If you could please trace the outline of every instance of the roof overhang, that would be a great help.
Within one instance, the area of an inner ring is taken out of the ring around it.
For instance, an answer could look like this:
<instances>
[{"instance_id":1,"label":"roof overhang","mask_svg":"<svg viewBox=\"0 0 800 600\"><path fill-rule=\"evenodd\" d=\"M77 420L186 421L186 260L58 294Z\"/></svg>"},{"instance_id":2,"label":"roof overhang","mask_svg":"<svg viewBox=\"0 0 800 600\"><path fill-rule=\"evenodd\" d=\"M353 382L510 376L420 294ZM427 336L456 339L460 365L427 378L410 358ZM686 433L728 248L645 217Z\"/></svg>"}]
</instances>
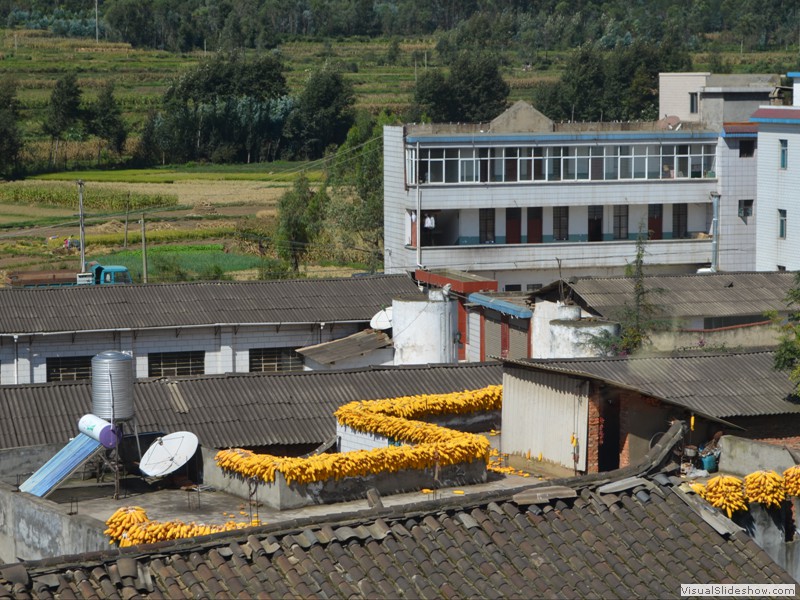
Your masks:
<instances>
[{"instance_id":1,"label":"roof overhang","mask_svg":"<svg viewBox=\"0 0 800 600\"><path fill-rule=\"evenodd\" d=\"M532 318L533 314L531 310L503 299L491 297L480 293L473 293L468 296L468 301L481 306L492 309L511 316L522 319L528 319Z\"/></svg>"}]
</instances>

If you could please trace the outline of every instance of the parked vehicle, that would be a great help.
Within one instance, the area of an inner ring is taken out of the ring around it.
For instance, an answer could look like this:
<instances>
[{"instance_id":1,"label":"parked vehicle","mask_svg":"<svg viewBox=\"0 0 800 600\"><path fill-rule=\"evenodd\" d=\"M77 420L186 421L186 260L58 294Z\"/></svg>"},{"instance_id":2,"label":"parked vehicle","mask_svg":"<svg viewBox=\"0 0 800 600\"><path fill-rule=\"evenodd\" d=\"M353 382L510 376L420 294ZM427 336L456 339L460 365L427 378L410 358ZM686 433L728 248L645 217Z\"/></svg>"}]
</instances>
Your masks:
<instances>
[{"instance_id":1,"label":"parked vehicle","mask_svg":"<svg viewBox=\"0 0 800 600\"><path fill-rule=\"evenodd\" d=\"M63 287L79 285L98 285L131 284L132 280L128 269L123 266L107 266L94 262L87 265L88 269L86 273L77 273L67 270L45 271L25 271L8 273L7 284L13 287L27 288L36 287Z\"/></svg>"}]
</instances>

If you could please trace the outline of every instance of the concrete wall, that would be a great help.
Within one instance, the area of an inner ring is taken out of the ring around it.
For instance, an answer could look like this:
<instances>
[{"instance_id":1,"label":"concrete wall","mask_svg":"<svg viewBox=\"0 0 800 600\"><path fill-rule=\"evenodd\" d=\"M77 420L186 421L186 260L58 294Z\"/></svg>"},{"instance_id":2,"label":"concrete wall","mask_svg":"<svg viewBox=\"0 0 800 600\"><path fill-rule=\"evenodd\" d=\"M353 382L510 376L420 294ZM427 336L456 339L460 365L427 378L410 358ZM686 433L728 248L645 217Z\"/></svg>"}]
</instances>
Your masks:
<instances>
[{"instance_id":1,"label":"concrete wall","mask_svg":"<svg viewBox=\"0 0 800 600\"><path fill-rule=\"evenodd\" d=\"M659 117L670 115L678 116L682 121L697 122L701 119L700 107L696 113L690 113L689 92L697 92L699 102L699 93L710 73L706 72L699 72L695 73L659 73Z\"/></svg>"},{"instance_id":2,"label":"concrete wall","mask_svg":"<svg viewBox=\"0 0 800 600\"><path fill-rule=\"evenodd\" d=\"M379 448L384 448L389 446L389 440L384 436L372 433L357 431L349 427L337 423L337 434L340 452L350 452L360 450L371 450Z\"/></svg>"},{"instance_id":3,"label":"concrete wall","mask_svg":"<svg viewBox=\"0 0 800 600\"><path fill-rule=\"evenodd\" d=\"M0 450L0 480L13 486L24 481L63 448L64 444L52 444L48 445L20 447Z\"/></svg>"},{"instance_id":4,"label":"concrete wall","mask_svg":"<svg viewBox=\"0 0 800 600\"><path fill-rule=\"evenodd\" d=\"M285 510L307 506L365 499L367 490L375 487L383 496L429 488L433 489L481 483L485 482L487 477L486 464L482 459L440 468L438 484L434 479L433 469L400 471L395 473L383 473L361 477L355 477L308 484L287 483L279 472L274 483L258 483L256 494L259 501L274 509ZM204 457L204 482L237 497L249 499L252 489L244 479L223 473L213 461L213 454Z\"/></svg>"},{"instance_id":5,"label":"concrete wall","mask_svg":"<svg viewBox=\"0 0 800 600\"><path fill-rule=\"evenodd\" d=\"M0 482L0 563L14 562L20 560L34 560L67 554L76 554L107 549L108 539L103 533L106 527L105 523L89 516L79 514L69 515L69 505L61 505L16 491L13 487Z\"/></svg>"},{"instance_id":6,"label":"concrete wall","mask_svg":"<svg viewBox=\"0 0 800 600\"><path fill-rule=\"evenodd\" d=\"M651 339L654 350L665 351L670 351L683 348L692 349L704 348L711 349L724 347L729 349L767 347L777 345L779 332L774 326L770 325L743 325L704 331L687 331L683 330L656 332L651 333Z\"/></svg>"},{"instance_id":7,"label":"concrete wall","mask_svg":"<svg viewBox=\"0 0 800 600\"><path fill-rule=\"evenodd\" d=\"M774 470L780 474L789 467L795 465L795 461L785 448L778 445L756 441L732 435L724 435L720 440L721 453L719 459L719 471L739 476L743 476L758 470Z\"/></svg>"}]
</instances>

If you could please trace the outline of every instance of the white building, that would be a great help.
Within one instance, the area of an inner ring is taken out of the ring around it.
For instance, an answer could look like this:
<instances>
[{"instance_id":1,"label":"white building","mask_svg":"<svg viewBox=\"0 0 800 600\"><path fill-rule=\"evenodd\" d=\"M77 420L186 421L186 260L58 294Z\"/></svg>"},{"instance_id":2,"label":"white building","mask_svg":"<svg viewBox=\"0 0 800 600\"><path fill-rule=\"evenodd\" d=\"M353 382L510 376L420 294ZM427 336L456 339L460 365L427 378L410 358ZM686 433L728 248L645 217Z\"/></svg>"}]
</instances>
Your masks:
<instances>
[{"instance_id":1,"label":"white building","mask_svg":"<svg viewBox=\"0 0 800 600\"><path fill-rule=\"evenodd\" d=\"M505 291L532 289L560 277L617 275L634 258L639 230L651 232L647 259L653 273L691 272L711 263L712 194L719 193L716 165L719 133L692 124L671 128L667 122L626 124L555 124L523 101L518 103L488 125L421 125L391 126L384 128L385 224L385 270L391 274L419 267L460 269L497 280Z\"/></svg>"},{"instance_id":2,"label":"white building","mask_svg":"<svg viewBox=\"0 0 800 600\"><path fill-rule=\"evenodd\" d=\"M754 113L751 120L758 125L758 143L759 151L758 170L757 227L756 270L800 270L800 159L800 72L792 72L787 75L794 80L792 106L775 106L763 107Z\"/></svg>"},{"instance_id":3,"label":"white building","mask_svg":"<svg viewBox=\"0 0 800 600\"><path fill-rule=\"evenodd\" d=\"M776 96L778 78L773 75L714 76L707 73L661 74L661 121L645 123L555 123L524 102L519 102L488 124L416 124L384 127L384 184L385 270L390 273L426 269L457 269L498 281L501 291L526 291L557 279L585 276L618 276L635 256L638 233L649 232L646 259L649 275L687 273L707 266L719 270L747 270L755 268L755 187L757 143L755 126L747 121L754 109Z\"/></svg>"}]
</instances>

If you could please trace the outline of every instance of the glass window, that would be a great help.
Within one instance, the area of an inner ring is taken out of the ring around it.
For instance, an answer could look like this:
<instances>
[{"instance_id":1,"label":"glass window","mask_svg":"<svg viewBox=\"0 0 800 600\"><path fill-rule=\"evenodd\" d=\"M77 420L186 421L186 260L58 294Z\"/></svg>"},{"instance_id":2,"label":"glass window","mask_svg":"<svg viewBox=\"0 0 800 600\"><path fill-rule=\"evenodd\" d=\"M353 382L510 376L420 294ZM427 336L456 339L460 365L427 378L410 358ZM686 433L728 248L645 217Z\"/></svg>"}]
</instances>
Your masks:
<instances>
[{"instance_id":1,"label":"glass window","mask_svg":"<svg viewBox=\"0 0 800 600\"><path fill-rule=\"evenodd\" d=\"M613 213L613 235L614 239L623 240L628 240L628 205L615 205Z\"/></svg>"},{"instance_id":2,"label":"glass window","mask_svg":"<svg viewBox=\"0 0 800 600\"><path fill-rule=\"evenodd\" d=\"M698 92L689 92L689 111L692 115L698 113Z\"/></svg>"},{"instance_id":3,"label":"glass window","mask_svg":"<svg viewBox=\"0 0 800 600\"><path fill-rule=\"evenodd\" d=\"M46 359L46 382L64 381L91 380L92 370L91 363L93 356L79 356L75 357L50 357Z\"/></svg>"},{"instance_id":4,"label":"glass window","mask_svg":"<svg viewBox=\"0 0 800 600\"><path fill-rule=\"evenodd\" d=\"M188 351L186 352L174 352L148 353L148 377L157 377L199 375L204 375L204 367L205 351Z\"/></svg>"},{"instance_id":5,"label":"glass window","mask_svg":"<svg viewBox=\"0 0 800 600\"><path fill-rule=\"evenodd\" d=\"M753 207L754 199L744 199L738 201L738 217L744 218L751 217L753 213Z\"/></svg>"},{"instance_id":6,"label":"glass window","mask_svg":"<svg viewBox=\"0 0 800 600\"><path fill-rule=\"evenodd\" d=\"M479 242L483 244L486 243L495 243L495 209L479 209Z\"/></svg>"},{"instance_id":7,"label":"glass window","mask_svg":"<svg viewBox=\"0 0 800 600\"><path fill-rule=\"evenodd\" d=\"M532 148L519 148L519 174L518 181L528 181L532 180Z\"/></svg>"},{"instance_id":8,"label":"glass window","mask_svg":"<svg viewBox=\"0 0 800 600\"><path fill-rule=\"evenodd\" d=\"M569 207L553 207L553 240L562 241L568 240Z\"/></svg>"},{"instance_id":9,"label":"glass window","mask_svg":"<svg viewBox=\"0 0 800 600\"><path fill-rule=\"evenodd\" d=\"M787 229L787 210L783 209L778 209L779 217L779 239L786 239Z\"/></svg>"},{"instance_id":10,"label":"glass window","mask_svg":"<svg viewBox=\"0 0 800 600\"><path fill-rule=\"evenodd\" d=\"M474 148L460 149L460 180L463 182L473 182L477 181L477 177L476 158L477 154Z\"/></svg>"},{"instance_id":11,"label":"glass window","mask_svg":"<svg viewBox=\"0 0 800 600\"><path fill-rule=\"evenodd\" d=\"M276 372L303 371L303 358L293 348L287 347L280 347L276 348L253 348L249 350L249 372Z\"/></svg>"},{"instance_id":12,"label":"glass window","mask_svg":"<svg viewBox=\"0 0 800 600\"><path fill-rule=\"evenodd\" d=\"M672 237L680 239L688 236L688 206L686 203L674 204L672 208L673 213L672 218Z\"/></svg>"},{"instance_id":13,"label":"glass window","mask_svg":"<svg viewBox=\"0 0 800 600\"><path fill-rule=\"evenodd\" d=\"M788 140L782 139L780 141L780 168L784 170L788 168Z\"/></svg>"}]
</instances>

